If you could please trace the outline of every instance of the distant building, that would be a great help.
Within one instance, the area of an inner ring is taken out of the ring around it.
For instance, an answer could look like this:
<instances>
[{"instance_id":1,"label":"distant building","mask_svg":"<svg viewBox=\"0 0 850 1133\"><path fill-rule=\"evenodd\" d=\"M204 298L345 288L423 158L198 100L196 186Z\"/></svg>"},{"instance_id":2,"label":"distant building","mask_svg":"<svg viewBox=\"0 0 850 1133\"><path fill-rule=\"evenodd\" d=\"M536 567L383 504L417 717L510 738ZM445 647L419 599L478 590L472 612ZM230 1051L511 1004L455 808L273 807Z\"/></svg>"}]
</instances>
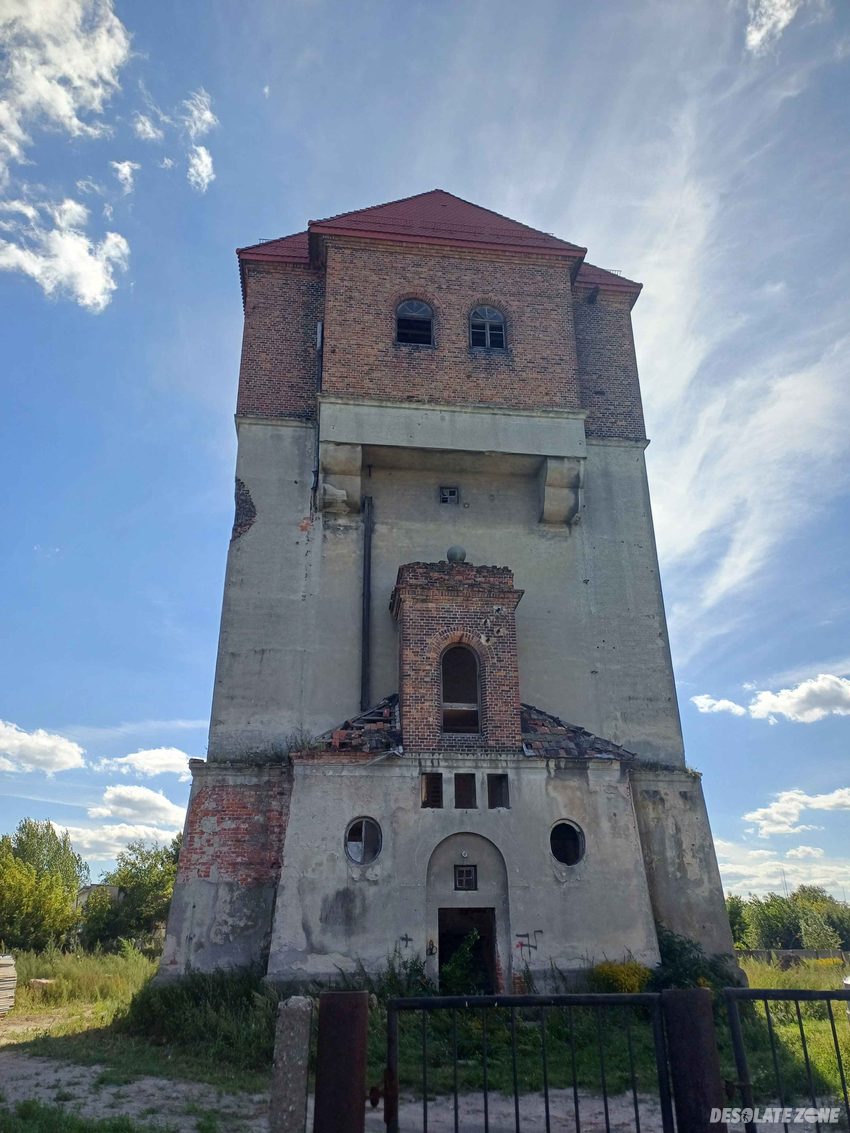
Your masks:
<instances>
[{"instance_id":1,"label":"distant building","mask_svg":"<svg viewBox=\"0 0 850 1133\"><path fill-rule=\"evenodd\" d=\"M237 413L236 513L228 562L207 763L192 761L193 785L162 967L165 975L261 961L272 979L330 977L359 960L376 969L392 949L425 957L433 977L474 927L481 969L492 988L509 988L522 968L571 970L628 954L651 965L658 960L657 924L697 940L711 953L734 951L700 781L686 770L644 465L645 436L630 314L642 285L585 263L585 249L435 190L409 199L310 223L308 231L239 250L245 324Z\"/></svg>"}]
</instances>

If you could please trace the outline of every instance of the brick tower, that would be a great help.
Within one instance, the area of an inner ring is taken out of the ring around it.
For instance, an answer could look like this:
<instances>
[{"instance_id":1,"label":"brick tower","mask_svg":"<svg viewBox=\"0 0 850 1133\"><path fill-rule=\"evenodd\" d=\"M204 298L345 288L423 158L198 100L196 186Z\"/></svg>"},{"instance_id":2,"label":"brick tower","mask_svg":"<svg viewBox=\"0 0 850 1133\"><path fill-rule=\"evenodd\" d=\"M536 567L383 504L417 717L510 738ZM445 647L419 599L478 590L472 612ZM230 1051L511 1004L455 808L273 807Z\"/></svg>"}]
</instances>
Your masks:
<instances>
[{"instance_id":1,"label":"brick tower","mask_svg":"<svg viewBox=\"0 0 850 1133\"><path fill-rule=\"evenodd\" d=\"M433 977L474 927L482 978L491 989L508 988L519 967L575 969L601 957L657 960L657 924L701 942L709 954L733 951L700 781L685 766L644 466L645 437L630 319L641 285L585 263L585 249L438 191L308 224L308 231L239 250L245 325L237 411L236 514L229 552L207 763L192 761L193 787L163 960L162 975L261 961L274 979L322 978L359 961L377 968L391 950L424 957Z\"/></svg>"}]
</instances>

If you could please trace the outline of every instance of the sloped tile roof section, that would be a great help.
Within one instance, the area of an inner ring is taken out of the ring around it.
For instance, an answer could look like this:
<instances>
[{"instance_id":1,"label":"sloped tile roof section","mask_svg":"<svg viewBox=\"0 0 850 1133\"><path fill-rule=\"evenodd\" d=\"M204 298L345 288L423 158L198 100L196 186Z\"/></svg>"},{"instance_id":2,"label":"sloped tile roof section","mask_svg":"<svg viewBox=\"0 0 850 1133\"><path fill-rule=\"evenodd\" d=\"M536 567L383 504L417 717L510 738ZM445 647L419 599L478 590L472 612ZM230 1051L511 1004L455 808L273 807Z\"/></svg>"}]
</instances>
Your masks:
<instances>
[{"instance_id":1,"label":"sloped tile roof section","mask_svg":"<svg viewBox=\"0 0 850 1133\"><path fill-rule=\"evenodd\" d=\"M241 258L256 260L264 259L304 263L309 263L309 248L308 243L309 233L305 231L284 237L262 241L256 244L237 249L237 255Z\"/></svg>"},{"instance_id":2,"label":"sloped tile roof section","mask_svg":"<svg viewBox=\"0 0 850 1133\"><path fill-rule=\"evenodd\" d=\"M310 222L310 233L348 233L356 235L387 236L406 240L513 247L582 257L587 250L438 189L393 202Z\"/></svg>"},{"instance_id":3,"label":"sloped tile roof section","mask_svg":"<svg viewBox=\"0 0 850 1133\"><path fill-rule=\"evenodd\" d=\"M601 289L638 294L642 289L642 284L626 278L615 272L609 271L584 262L581 266L574 286L580 286L590 288L597 287Z\"/></svg>"},{"instance_id":4,"label":"sloped tile roof section","mask_svg":"<svg viewBox=\"0 0 850 1133\"><path fill-rule=\"evenodd\" d=\"M620 746L593 734L580 727L568 723L531 705L520 704L521 711L521 735L525 755L547 759L582 758L614 758L622 760L635 760L636 756Z\"/></svg>"},{"instance_id":5,"label":"sloped tile roof section","mask_svg":"<svg viewBox=\"0 0 850 1133\"><path fill-rule=\"evenodd\" d=\"M531 705L521 704L521 731L524 751L527 756L545 759L568 759L615 758L621 760L634 760L636 756L622 747L568 723ZM319 737L313 750L331 752L378 752L401 748L402 742L398 698L398 694L392 694L367 711L345 721L337 728L330 730Z\"/></svg>"}]
</instances>

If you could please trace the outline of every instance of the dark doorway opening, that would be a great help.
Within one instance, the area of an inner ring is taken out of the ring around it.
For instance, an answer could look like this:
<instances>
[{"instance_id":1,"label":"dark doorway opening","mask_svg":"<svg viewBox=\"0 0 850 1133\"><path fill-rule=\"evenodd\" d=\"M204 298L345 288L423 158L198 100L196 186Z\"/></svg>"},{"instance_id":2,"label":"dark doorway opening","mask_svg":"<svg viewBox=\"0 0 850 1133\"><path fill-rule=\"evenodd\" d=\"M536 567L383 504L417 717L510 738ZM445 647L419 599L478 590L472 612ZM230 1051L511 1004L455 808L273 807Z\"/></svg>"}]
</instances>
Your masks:
<instances>
[{"instance_id":1,"label":"dark doorway opening","mask_svg":"<svg viewBox=\"0 0 850 1133\"><path fill-rule=\"evenodd\" d=\"M438 914L439 944L439 969L441 973L445 964L449 962L474 928L479 934L472 951L472 964L474 973L480 983L480 993L485 994L495 994L498 989L496 962L496 928L494 908L439 908Z\"/></svg>"}]
</instances>

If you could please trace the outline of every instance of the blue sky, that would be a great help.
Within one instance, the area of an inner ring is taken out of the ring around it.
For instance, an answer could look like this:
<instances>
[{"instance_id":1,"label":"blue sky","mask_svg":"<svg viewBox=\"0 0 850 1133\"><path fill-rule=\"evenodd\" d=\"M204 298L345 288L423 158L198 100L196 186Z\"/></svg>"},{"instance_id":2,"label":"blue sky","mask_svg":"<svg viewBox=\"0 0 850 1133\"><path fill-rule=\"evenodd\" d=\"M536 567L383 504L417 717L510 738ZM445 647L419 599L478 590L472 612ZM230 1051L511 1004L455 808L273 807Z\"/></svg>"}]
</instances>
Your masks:
<instances>
[{"instance_id":1,"label":"blue sky","mask_svg":"<svg viewBox=\"0 0 850 1133\"><path fill-rule=\"evenodd\" d=\"M811 881L850 896L850 605L847 520L850 168L846 116L850 86L850 8L836 0L622 0L461 3L220 2L132 5L104 0L15 0L0 16L10 53L0 61L0 296L4 349L5 612L0 666L0 832L27 815L66 825L98 875L131 836L166 837L180 827L188 793L184 757L204 755L227 540L232 516L233 424L242 312L234 247L300 230L309 220L439 187L589 248L588 260L645 283L633 315L648 426L651 487L689 764L702 771L726 887L747 893Z\"/></svg>"}]
</instances>

